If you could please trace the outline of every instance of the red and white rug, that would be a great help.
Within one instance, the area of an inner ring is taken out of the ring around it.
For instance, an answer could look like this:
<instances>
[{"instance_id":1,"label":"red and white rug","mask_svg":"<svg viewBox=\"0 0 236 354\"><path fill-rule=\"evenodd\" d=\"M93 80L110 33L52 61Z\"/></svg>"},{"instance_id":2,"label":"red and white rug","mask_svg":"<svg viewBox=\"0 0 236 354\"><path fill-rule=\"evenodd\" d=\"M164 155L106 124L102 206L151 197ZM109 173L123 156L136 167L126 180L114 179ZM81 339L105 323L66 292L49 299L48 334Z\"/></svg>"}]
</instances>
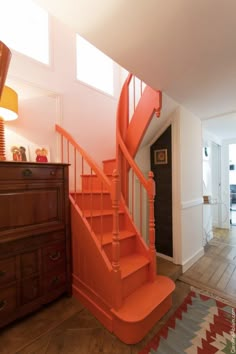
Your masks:
<instances>
[{"instance_id":1,"label":"red and white rug","mask_svg":"<svg viewBox=\"0 0 236 354\"><path fill-rule=\"evenodd\" d=\"M228 304L208 296L192 291L191 291L181 305L162 328L154 337L151 341L139 354L199 354L226 353L224 354L236 353L235 316L235 307L232 307Z\"/></svg>"}]
</instances>

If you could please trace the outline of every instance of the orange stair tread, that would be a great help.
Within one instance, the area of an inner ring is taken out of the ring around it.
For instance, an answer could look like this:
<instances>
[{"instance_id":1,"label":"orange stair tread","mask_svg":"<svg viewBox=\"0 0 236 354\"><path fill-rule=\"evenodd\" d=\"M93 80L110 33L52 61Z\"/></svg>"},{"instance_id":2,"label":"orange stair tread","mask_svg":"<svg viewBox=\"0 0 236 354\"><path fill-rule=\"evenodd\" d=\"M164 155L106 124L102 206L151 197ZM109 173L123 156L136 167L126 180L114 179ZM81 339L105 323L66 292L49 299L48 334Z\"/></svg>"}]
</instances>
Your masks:
<instances>
[{"instance_id":1,"label":"orange stair tread","mask_svg":"<svg viewBox=\"0 0 236 354\"><path fill-rule=\"evenodd\" d=\"M103 191L104 195L105 193L109 193L108 191L104 189L105 190L99 189L96 187L96 189L83 188L82 192L81 190L81 195L82 193L95 194L101 194Z\"/></svg>"},{"instance_id":2,"label":"orange stair tread","mask_svg":"<svg viewBox=\"0 0 236 354\"><path fill-rule=\"evenodd\" d=\"M137 253L134 253L127 256L123 257L120 258L121 276L121 278L124 278L141 268L146 265L150 262L148 258L142 255Z\"/></svg>"},{"instance_id":3,"label":"orange stair tread","mask_svg":"<svg viewBox=\"0 0 236 354\"><path fill-rule=\"evenodd\" d=\"M135 233L131 231L127 230L120 230L119 233L119 237L121 240L127 238L136 236L135 235ZM102 237L102 244L104 245L108 244L112 242L112 232L106 232L108 233L104 233Z\"/></svg>"},{"instance_id":4,"label":"orange stair tread","mask_svg":"<svg viewBox=\"0 0 236 354\"><path fill-rule=\"evenodd\" d=\"M117 310L112 309L113 314L124 321L132 322L141 321L146 317L156 308L173 292L175 288L175 284L170 278L163 276L156 276L155 281L144 284L125 299L124 303L120 309L116 311Z\"/></svg>"},{"instance_id":5,"label":"orange stair tread","mask_svg":"<svg viewBox=\"0 0 236 354\"><path fill-rule=\"evenodd\" d=\"M116 158L109 158L111 159L102 160L103 163L110 162L115 162L116 160Z\"/></svg>"},{"instance_id":6,"label":"orange stair tread","mask_svg":"<svg viewBox=\"0 0 236 354\"><path fill-rule=\"evenodd\" d=\"M101 210L95 210L89 211L91 210L85 210L83 211L83 215L86 217L90 217L90 216L94 217L107 215L111 215L113 214L113 210L111 209L105 209ZM124 213L121 209L119 212L120 214Z\"/></svg>"},{"instance_id":7,"label":"orange stair tread","mask_svg":"<svg viewBox=\"0 0 236 354\"><path fill-rule=\"evenodd\" d=\"M109 191L106 190L96 189L97 190L93 189L92 191L89 189L82 189L84 190L80 190L75 193L74 191L70 191L69 194L71 195L78 194L76 195L81 195L85 194L86 195L101 194L107 195L110 194Z\"/></svg>"},{"instance_id":8,"label":"orange stair tread","mask_svg":"<svg viewBox=\"0 0 236 354\"><path fill-rule=\"evenodd\" d=\"M70 191L70 194L77 194L80 195L87 194L85 195L90 194L110 194L109 191L105 190L101 191L102 190L93 190L92 192L89 190L83 190L85 191L80 190L78 191L76 191L76 193L74 191Z\"/></svg>"},{"instance_id":9,"label":"orange stair tread","mask_svg":"<svg viewBox=\"0 0 236 354\"><path fill-rule=\"evenodd\" d=\"M96 175L86 174L82 174L81 177L94 177L98 178L98 176ZM112 173L105 173L106 176L112 176Z\"/></svg>"}]
</instances>

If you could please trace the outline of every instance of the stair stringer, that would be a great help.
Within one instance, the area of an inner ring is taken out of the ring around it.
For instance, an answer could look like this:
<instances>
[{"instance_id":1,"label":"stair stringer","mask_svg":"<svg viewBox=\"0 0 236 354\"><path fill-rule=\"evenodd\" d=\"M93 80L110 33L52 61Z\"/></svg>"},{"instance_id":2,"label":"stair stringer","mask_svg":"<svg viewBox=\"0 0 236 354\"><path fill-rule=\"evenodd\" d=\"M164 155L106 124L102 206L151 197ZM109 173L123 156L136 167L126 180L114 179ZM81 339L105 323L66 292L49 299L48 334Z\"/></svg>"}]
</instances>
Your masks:
<instances>
[{"instance_id":1,"label":"stair stringer","mask_svg":"<svg viewBox=\"0 0 236 354\"><path fill-rule=\"evenodd\" d=\"M111 313L112 303L112 287L111 285L113 281L111 265L105 253L99 244L95 234L92 232L89 224L71 198L71 222L72 244L72 257L73 261L72 270L72 287L73 295L87 307L95 316L108 330L112 331L112 317Z\"/></svg>"}]
</instances>

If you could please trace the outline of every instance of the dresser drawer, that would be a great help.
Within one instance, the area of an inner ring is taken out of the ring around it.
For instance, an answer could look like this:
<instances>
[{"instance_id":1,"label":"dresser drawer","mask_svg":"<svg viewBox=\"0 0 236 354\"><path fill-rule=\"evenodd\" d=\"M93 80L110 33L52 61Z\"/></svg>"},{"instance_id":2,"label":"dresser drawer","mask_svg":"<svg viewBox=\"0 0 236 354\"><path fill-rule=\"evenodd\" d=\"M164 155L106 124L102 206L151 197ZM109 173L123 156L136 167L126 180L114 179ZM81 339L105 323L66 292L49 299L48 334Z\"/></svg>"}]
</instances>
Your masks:
<instances>
[{"instance_id":1,"label":"dresser drawer","mask_svg":"<svg viewBox=\"0 0 236 354\"><path fill-rule=\"evenodd\" d=\"M20 266L21 272L21 276L22 278L33 275L35 273L39 272L39 268L38 251L36 250L33 251L25 253L20 256L20 260L21 268Z\"/></svg>"},{"instance_id":2,"label":"dresser drawer","mask_svg":"<svg viewBox=\"0 0 236 354\"><path fill-rule=\"evenodd\" d=\"M50 274L45 278L44 283L44 292L46 293L63 286L66 282L66 275L63 271L63 273L57 272L55 272Z\"/></svg>"},{"instance_id":3,"label":"dresser drawer","mask_svg":"<svg viewBox=\"0 0 236 354\"><path fill-rule=\"evenodd\" d=\"M5 320L7 315L9 315L15 311L16 310L17 302L17 297L16 288L14 287L7 287L9 288L0 289L0 321L3 320Z\"/></svg>"},{"instance_id":4,"label":"dresser drawer","mask_svg":"<svg viewBox=\"0 0 236 354\"><path fill-rule=\"evenodd\" d=\"M65 243L62 241L59 242L51 244L44 248L43 249L43 268L45 273L51 270L56 269L63 267L65 267Z\"/></svg>"},{"instance_id":5,"label":"dresser drawer","mask_svg":"<svg viewBox=\"0 0 236 354\"><path fill-rule=\"evenodd\" d=\"M0 287L3 283L4 284L14 281L16 278L16 271L15 258L8 258L10 259L0 261Z\"/></svg>"},{"instance_id":6,"label":"dresser drawer","mask_svg":"<svg viewBox=\"0 0 236 354\"><path fill-rule=\"evenodd\" d=\"M40 284L39 277L33 277L35 278L28 279L21 282L21 303L22 305L32 301L39 297L40 295Z\"/></svg>"},{"instance_id":7,"label":"dresser drawer","mask_svg":"<svg viewBox=\"0 0 236 354\"><path fill-rule=\"evenodd\" d=\"M29 165L25 164L21 166L18 165L14 166L9 166L6 168L2 168L1 170L0 181L19 180L25 181L36 180L45 180L62 179L63 177L63 168L60 166L52 165L40 166L28 164Z\"/></svg>"}]
</instances>

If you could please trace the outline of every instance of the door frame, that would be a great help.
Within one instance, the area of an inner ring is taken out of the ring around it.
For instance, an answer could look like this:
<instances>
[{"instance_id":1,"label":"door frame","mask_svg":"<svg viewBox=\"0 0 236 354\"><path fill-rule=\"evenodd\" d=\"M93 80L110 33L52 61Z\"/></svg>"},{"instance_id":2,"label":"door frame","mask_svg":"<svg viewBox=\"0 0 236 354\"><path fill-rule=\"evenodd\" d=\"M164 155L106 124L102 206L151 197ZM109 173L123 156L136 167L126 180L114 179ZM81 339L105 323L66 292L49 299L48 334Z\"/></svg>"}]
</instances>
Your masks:
<instances>
[{"instance_id":1,"label":"door frame","mask_svg":"<svg viewBox=\"0 0 236 354\"><path fill-rule=\"evenodd\" d=\"M181 264L182 260L182 249L181 226L181 190L180 167L180 111L179 106L169 117L149 144L149 149L155 141L162 135L167 128L171 125L172 133L171 143L172 147L172 220L173 230L172 234L173 250L173 257L170 257L157 253L160 257L167 259L171 261L176 264Z\"/></svg>"}]
</instances>

